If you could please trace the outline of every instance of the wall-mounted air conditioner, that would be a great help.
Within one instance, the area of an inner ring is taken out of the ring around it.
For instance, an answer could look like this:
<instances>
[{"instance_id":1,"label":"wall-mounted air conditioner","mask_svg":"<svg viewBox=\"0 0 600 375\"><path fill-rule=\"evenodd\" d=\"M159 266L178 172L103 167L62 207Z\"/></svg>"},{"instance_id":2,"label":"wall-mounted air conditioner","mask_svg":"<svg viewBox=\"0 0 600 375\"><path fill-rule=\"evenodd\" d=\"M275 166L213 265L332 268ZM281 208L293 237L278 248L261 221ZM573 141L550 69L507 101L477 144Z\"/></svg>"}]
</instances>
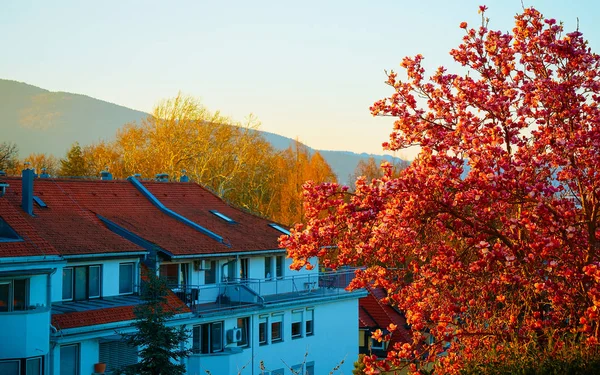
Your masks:
<instances>
[{"instance_id":1,"label":"wall-mounted air conditioner","mask_svg":"<svg viewBox=\"0 0 600 375\"><path fill-rule=\"evenodd\" d=\"M232 343L236 343L241 341L242 339L242 329L238 328L234 328L227 331L227 336L228 342Z\"/></svg>"}]
</instances>

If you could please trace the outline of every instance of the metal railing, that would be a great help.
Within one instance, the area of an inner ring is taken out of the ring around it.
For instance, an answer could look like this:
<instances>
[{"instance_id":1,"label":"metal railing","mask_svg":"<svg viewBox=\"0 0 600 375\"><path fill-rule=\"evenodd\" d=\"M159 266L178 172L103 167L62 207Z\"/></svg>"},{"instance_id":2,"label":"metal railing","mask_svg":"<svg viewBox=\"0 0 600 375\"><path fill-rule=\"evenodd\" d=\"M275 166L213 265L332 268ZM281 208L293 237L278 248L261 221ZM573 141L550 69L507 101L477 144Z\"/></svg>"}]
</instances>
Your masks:
<instances>
[{"instance_id":1,"label":"metal railing","mask_svg":"<svg viewBox=\"0 0 600 375\"><path fill-rule=\"evenodd\" d=\"M327 297L333 297L350 293L345 289L354 277L354 268L335 271L325 272L309 272L283 277L274 277L262 279L250 278L229 280L214 284L196 285L169 285L172 291L196 313L247 308L294 300Z\"/></svg>"}]
</instances>

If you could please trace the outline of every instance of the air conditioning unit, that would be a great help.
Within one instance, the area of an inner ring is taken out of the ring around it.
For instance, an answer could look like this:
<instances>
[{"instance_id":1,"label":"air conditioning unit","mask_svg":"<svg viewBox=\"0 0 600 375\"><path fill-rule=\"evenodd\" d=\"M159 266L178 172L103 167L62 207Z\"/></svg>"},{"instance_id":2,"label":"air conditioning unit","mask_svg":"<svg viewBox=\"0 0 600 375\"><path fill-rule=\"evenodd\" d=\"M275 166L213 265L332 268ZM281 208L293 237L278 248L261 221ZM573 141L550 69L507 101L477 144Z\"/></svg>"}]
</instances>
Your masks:
<instances>
[{"instance_id":1,"label":"air conditioning unit","mask_svg":"<svg viewBox=\"0 0 600 375\"><path fill-rule=\"evenodd\" d=\"M241 341L242 339L242 329L238 328L234 328L227 331L227 338L230 343L236 343Z\"/></svg>"}]
</instances>

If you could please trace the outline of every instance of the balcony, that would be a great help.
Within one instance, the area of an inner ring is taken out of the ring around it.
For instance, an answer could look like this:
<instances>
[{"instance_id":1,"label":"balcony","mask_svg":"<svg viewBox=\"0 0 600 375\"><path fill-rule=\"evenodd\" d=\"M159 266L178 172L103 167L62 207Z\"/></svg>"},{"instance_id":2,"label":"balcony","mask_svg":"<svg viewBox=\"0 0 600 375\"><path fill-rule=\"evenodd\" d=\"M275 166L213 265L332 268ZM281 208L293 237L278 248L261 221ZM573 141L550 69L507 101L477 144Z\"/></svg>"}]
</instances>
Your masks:
<instances>
[{"instance_id":1,"label":"balcony","mask_svg":"<svg viewBox=\"0 0 600 375\"><path fill-rule=\"evenodd\" d=\"M176 285L171 287L175 294L187 304L195 313L202 314L232 310L249 309L267 305L293 301L326 298L334 298L348 296L351 292L345 290L354 276L354 269L331 272L308 273L280 278L264 279L238 279L231 281L208 285Z\"/></svg>"},{"instance_id":2,"label":"balcony","mask_svg":"<svg viewBox=\"0 0 600 375\"><path fill-rule=\"evenodd\" d=\"M7 312L0 312L0 346L0 359L13 358L23 358L44 355L48 353L49 349L50 317L50 308L43 306L33 306L26 310Z\"/></svg>"}]
</instances>

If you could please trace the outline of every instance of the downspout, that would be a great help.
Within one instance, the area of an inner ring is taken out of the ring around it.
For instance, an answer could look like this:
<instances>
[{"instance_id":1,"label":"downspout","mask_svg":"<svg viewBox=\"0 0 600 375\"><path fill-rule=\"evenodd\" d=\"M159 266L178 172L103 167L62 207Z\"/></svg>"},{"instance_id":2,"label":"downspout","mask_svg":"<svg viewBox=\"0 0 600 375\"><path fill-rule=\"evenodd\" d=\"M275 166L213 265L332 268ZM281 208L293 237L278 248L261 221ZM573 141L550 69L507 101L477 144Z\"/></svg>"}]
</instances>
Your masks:
<instances>
[{"instance_id":1,"label":"downspout","mask_svg":"<svg viewBox=\"0 0 600 375\"><path fill-rule=\"evenodd\" d=\"M47 275L47 305L49 309L50 317L50 325L49 329L56 333L57 331L56 327L53 326L51 320L51 311L52 295L51 297L52 289L52 276L56 273L58 269L54 268L52 272ZM46 361L44 361L45 365L45 373L50 375L54 360L53 359L54 355L53 354L54 348L49 348L48 356Z\"/></svg>"}]
</instances>

